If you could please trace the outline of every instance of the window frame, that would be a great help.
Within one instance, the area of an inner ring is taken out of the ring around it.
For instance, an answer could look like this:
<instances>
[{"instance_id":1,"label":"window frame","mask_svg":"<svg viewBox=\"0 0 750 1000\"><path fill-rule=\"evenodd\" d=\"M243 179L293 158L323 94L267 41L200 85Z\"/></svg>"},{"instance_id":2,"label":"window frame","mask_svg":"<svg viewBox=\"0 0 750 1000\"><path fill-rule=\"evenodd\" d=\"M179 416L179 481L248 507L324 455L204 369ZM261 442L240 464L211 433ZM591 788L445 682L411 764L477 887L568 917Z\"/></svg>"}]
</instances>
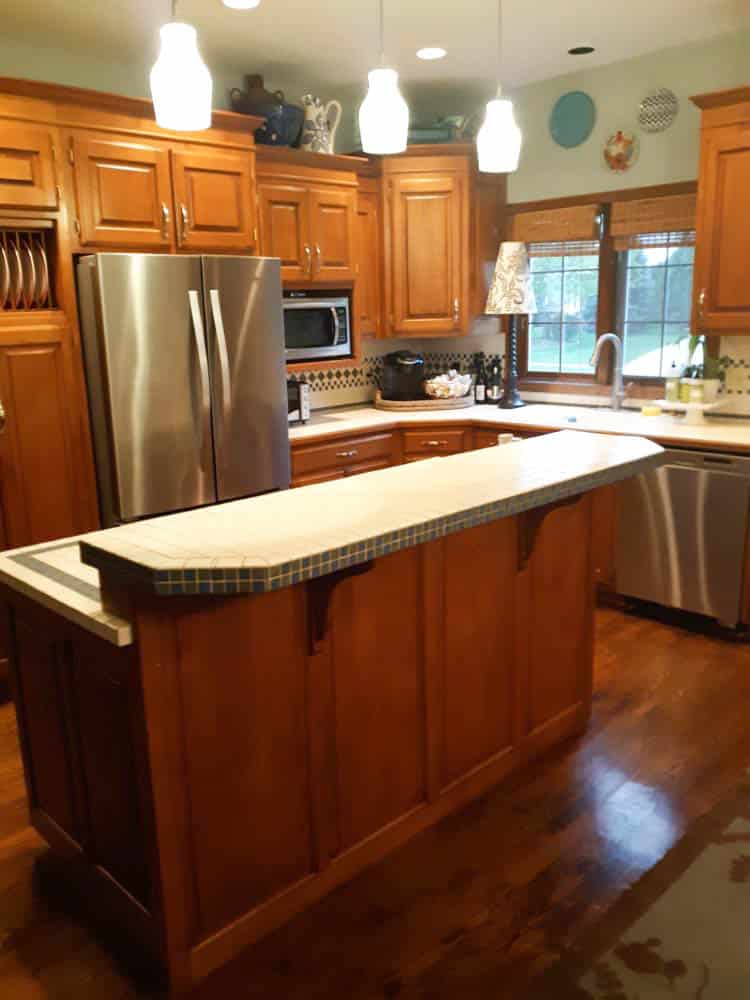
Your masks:
<instances>
[{"instance_id":1,"label":"window frame","mask_svg":"<svg viewBox=\"0 0 750 1000\"><path fill-rule=\"evenodd\" d=\"M697 181L670 184L605 192L545 201L521 203L509 206L505 233L509 233L512 216L520 212L539 211L594 203L600 203L604 216L603 236L600 242L599 269L599 291L596 324L597 338L607 331L618 335L618 256L610 230L610 211L614 202L696 193ZM589 373L530 372L528 368L528 316L522 316L517 323L518 336L519 387L524 391L605 395L610 392L614 371L614 351L610 344L604 346L595 372ZM664 386L665 377L651 376L627 376L627 387L634 398L650 398ZM718 353L718 338L708 337L707 349L710 354ZM503 318L502 331L507 332L507 318Z\"/></svg>"}]
</instances>

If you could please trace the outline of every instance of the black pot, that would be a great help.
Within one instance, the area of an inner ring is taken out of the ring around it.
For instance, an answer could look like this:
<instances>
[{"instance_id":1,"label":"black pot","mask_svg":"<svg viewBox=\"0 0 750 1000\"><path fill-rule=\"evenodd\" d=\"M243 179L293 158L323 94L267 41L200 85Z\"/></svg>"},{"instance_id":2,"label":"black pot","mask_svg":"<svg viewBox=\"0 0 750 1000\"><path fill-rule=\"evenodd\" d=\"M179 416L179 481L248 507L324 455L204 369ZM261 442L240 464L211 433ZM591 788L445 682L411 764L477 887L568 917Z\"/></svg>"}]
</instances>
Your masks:
<instances>
[{"instance_id":1,"label":"black pot","mask_svg":"<svg viewBox=\"0 0 750 1000\"><path fill-rule=\"evenodd\" d=\"M386 355L383 360L384 364L381 388L382 398L388 400L416 400L425 398L423 383L425 376L425 365L423 356L404 350Z\"/></svg>"}]
</instances>

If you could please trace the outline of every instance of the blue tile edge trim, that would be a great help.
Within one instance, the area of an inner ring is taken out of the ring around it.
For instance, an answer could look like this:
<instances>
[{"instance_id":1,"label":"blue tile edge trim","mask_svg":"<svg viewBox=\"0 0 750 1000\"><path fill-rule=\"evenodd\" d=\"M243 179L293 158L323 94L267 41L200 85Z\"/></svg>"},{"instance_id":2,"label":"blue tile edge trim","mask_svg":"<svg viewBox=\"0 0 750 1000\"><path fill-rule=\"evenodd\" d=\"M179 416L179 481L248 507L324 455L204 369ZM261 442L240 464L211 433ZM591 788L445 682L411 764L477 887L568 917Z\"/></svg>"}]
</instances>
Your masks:
<instances>
[{"instance_id":1,"label":"blue tile edge trim","mask_svg":"<svg viewBox=\"0 0 750 1000\"><path fill-rule=\"evenodd\" d=\"M460 531L514 515L629 478L658 467L665 458L657 454L525 493L520 496L485 504L381 535L274 566L255 568L229 566L206 569L154 570L85 542L80 541L81 561L102 571L121 577L125 583L161 596L228 595L270 592L313 579Z\"/></svg>"}]
</instances>

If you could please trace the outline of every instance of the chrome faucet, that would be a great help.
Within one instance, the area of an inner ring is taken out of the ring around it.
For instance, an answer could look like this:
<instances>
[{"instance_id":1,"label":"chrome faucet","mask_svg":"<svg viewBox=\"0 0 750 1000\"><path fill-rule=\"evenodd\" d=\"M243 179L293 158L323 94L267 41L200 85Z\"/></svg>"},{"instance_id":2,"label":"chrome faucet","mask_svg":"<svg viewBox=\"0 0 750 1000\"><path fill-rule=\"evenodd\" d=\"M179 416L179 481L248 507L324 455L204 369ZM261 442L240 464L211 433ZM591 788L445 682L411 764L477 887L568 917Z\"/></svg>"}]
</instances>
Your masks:
<instances>
[{"instance_id":1,"label":"chrome faucet","mask_svg":"<svg viewBox=\"0 0 750 1000\"><path fill-rule=\"evenodd\" d=\"M605 333L598 338L589 364L595 368L598 362L602 346L606 342L612 343L614 351L614 364L611 401L612 410L617 411L621 409L625 394L623 383L623 347L622 340L613 333Z\"/></svg>"}]
</instances>

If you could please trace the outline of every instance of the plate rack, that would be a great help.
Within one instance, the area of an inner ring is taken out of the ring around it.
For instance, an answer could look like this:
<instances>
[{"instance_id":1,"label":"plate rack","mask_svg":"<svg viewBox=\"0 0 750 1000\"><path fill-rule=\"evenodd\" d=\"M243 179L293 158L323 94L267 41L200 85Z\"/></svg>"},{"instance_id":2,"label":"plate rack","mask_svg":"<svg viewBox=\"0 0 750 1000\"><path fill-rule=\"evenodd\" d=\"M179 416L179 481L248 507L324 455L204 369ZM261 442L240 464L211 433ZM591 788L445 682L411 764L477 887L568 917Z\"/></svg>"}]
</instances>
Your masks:
<instances>
[{"instance_id":1,"label":"plate rack","mask_svg":"<svg viewBox=\"0 0 750 1000\"><path fill-rule=\"evenodd\" d=\"M54 223L48 220L0 219L0 312L23 312L55 309L53 264L54 260Z\"/></svg>"}]
</instances>

